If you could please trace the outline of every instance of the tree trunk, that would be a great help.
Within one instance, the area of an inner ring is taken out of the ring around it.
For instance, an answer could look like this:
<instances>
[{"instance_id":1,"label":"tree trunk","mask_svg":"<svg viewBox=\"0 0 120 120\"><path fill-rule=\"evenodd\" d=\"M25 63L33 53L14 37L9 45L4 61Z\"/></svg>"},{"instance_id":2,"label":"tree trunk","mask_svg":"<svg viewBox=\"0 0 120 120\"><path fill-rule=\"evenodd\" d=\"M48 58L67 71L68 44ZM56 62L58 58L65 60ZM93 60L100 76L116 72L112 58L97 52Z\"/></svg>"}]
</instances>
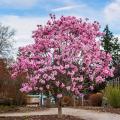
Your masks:
<instances>
[{"instance_id":1,"label":"tree trunk","mask_svg":"<svg viewBox=\"0 0 120 120\"><path fill-rule=\"evenodd\" d=\"M43 109L43 95L41 91L41 94L40 103L41 109Z\"/></svg>"},{"instance_id":2,"label":"tree trunk","mask_svg":"<svg viewBox=\"0 0 120 120\"><path fill-rule=\"evenodd\" d=\"M82 94L82 106L84 106L84 96Z\"/></svg>"},{"instance_id":3,"label":"tree trunk","mask_svg":"<svg viewBox=\"0 0 120 120\"><path fill-rule=\"evenodd\" d=\"M73 95L73 106L76 107L76 102L75 95Z\"/></svg>"},{"instance_id":4,"label":"tree trunk","mask_svg":"<svg viewBox=\"0 0 120 120\"><path fill-rule=\"evenodd\" d=\"M62 118L62 109L61 98L59 98L58 101L58 118Z\"/></svg>"}]
</instances>

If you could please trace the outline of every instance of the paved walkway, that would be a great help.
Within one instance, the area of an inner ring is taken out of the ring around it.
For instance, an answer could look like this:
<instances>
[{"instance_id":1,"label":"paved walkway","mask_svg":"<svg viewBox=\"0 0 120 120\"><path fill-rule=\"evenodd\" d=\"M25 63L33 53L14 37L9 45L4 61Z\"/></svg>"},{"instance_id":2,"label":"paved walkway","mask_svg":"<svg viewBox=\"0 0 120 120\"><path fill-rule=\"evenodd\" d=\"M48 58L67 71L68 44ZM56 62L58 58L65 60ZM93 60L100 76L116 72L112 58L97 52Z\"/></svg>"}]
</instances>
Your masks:
<instances>
[{"instance_id":1,"label":"paved walkway","mask_svg":"<svg viewBox=\"0 0 120 120\"><path fill-rule=\"evenodd\" d=\"M106 113L101 112L97 112L89 110L78 109L70 108L63 108L63 114L75 116L82 118L86 120L120 120L120 115L116 114L108 113L104 112ZM20 113L4 113L0 114L0 118L2 116L6 117L5 116L7 117L12 116L23 116L38 115L48 115L57 114L57 108L52 108L47 110L41 111L32 112Z\"/></svg>"}]
</instances>

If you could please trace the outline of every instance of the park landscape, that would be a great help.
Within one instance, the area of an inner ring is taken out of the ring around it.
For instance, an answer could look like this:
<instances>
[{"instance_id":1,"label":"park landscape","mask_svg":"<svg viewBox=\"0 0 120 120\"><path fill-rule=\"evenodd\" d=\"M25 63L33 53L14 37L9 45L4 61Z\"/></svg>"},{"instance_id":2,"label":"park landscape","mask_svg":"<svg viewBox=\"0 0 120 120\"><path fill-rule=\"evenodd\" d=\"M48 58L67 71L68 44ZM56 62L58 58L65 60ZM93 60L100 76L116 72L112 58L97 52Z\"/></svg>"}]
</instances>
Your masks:
<instances>
[{"instance_id":1,"label":"park landscape","mask_svg":"<svg viewBox=\"0 0 120 120\"><path fill-rule=\"evenodd\" d=\"M31 33L31 38L33 39L33 43L21 46L17 48L17 53L13 54L12 53L15 49L12 41L9 40L15 40L15 30L6 25L1 24L0 27L0 120L68 120L113 120L120 120L120 52L120 42L119 37L114 36L110 29L109 25L106 24L103 30L101 30L101 24L96 21L92 21L87 18L79 17L75 15L62 15L58 16L57 14L50 13L48 18L44 25L40 23L35 23L36 27Z\"/></svg>"}]
</instances>

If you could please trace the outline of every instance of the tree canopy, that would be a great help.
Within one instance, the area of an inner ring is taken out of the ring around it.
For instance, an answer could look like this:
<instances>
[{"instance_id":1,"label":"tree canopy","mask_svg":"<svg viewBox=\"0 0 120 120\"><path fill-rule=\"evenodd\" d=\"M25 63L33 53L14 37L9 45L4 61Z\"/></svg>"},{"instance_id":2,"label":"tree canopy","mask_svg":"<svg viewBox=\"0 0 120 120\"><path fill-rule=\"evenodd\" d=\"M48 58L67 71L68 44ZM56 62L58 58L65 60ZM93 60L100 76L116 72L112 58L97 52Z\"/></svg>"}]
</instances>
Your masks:
<instances>
[{"instance_id":1,"label":"tree canopy","mask_svg":"<svg viewBox=\"0 0 120 120\"><path fill-rule=\"evenodd\" d=\"M33 32L33 36L35 43L31 45L25 47L21 47L19 50L20 55L18 57L16 62L13 66L12 77L14 78L21 72L25 72L28 80L27 82L22 85L21 91L25 92L29 92L33 90L41 92L50 91L53 95L56 91L56 97L61 98L66 92L70 92L74 94L79 96L93 90L96 85L101 83L105 81L108 76L113 76L113 69L109 67L112 60L111 55L101 50L100 47L101 45L99 41L96 41L96 39L103 35L99 30L100 26L98 22L91 23L75 17L70 16L66 17L62 16L61 18L57 20L54 15L51 15L51 20L49 20L45 26L38 25L37 30Z\"/></svg>"}]
</instances>

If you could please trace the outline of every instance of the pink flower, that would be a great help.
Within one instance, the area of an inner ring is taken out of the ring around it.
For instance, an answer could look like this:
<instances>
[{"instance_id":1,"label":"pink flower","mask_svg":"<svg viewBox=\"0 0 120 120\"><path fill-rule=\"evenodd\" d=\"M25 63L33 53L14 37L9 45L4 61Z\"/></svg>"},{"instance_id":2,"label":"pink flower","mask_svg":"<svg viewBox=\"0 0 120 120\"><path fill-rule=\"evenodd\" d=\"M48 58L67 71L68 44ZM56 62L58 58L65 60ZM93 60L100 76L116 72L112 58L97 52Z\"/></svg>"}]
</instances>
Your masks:
<instances>
[{"instance_id":1,"label":"pink flower","mask_svg":"<svg viewBox=\"0 0 120 120\"><path fill-rule=\"evenodd\" d=\"M39 90L42 91L43 91L43 87L39 87Z\"/></svg>"},{"instance_id":2,"label":"pink flower","mask_svg":"<svg viewBox=\"0 0 120 120\"><path fill-rule=\"evenodd\" d=\"M24 84L22 88L19 90L22 92L27 92L27 93L31 91L32 91L32 87L27 85L26 83L26 85Z\"/></svg>"},{"instance_id":3,"label":"pink flower","mask_svg":"<svg viewBox=\"0 0 120 120\"><path fill-rule=\"evenodd\" d=\"M61 93L59 94L57 94L57 98L62 98L63 96Z\"/></svg>"},{"instance_id":4,"label":"pink flower","mask_svg":"<svg viewBox=\"0 0 120 120\"><path fill-rule=\"evenodd\" d=\"M92 86L90 86L90 90L94 90L94 87Z\"/></svg>"},{"instance_id":5,"label":"pink flower","mask_svg":"<svg viewBox=\"0 0 120 120\"><path fill-rule=\"evenodd\" d=\"M56 96L62 97L63 92L67 90L73 94L80 95L82 91L88 89L92 90L95 85L105 81L105 79L110 76L113 76L113 69L109 67L112 60L112 56L101 49L101 43L96 38L98 39L102 37L100 30L100 25L96 22L92 23L81 19L79 19L73 16L65 16L67 17L62 16L60 19L56 19L55 15L51 15L51 19L48 21L46 25L42 26L38 26L36 30L33 33L34 43L26 46L19 49L19 55L16 61L12 66L11 74L12 78L16 79L18 75L22 73L26 74L27 82L22 85L21 91L29 92L33 89L37 91L43 91L44 89L49 91L49 87L57 89L56 88L60 89L61 93ZM87 86L84 84L87 79L91 83ZM40 86L37 90L36 86Z\"/></svg>"},{"instance_id":6,"label":"pink flower","mask_svg":"<svg viewBox=\"0 0 120 120\"><path fill-rule=\"evenodd\" d=\"M45 81L41 79L40 83L41 81L41 84L45 84Z\"/></svg>"},{"instance_id":7,"label":"pink flower","mask_svg":"<svg viewBox=\"0 0 120 120\"><path fill-rule=\"evenodd\" d=\"M64 68L68 69L69 68L69 64L68 64L64 66L66 67Z\"/></svg>"},{"instance_id":8,"label":"pink flower","mask_svg":"<svg viewBox=\"0 0 120 120\"><path fill-rule=\"evenodd\" d=\"M67 91L69 91L71 87L69 86L66 87Z\"/></svg>"},{"instance_id":9,"label":"pink flower","mask_svg":"<svg viewBox=\"0 0 120 120\"><path fill-rule=\"evenodd\" d=\"M96 83L100 83L104 81L104 80L101 76L97 76L99 77L96 77Z\"/></svg>"},{"instance_id":10,"label":"pink flower","mask_svg":"<svg viewBox=\"0 0 120 120\"><path fill-rule=\"evenodd\" d=\"M77 87L81 90L83 87L84 86L80 85Z\"/></svg>"},{"instance_id":11,"label":"pink flower","mask_svg":"<svg viewBox=\"0 0 120 120\"><path fill-rule=\"evenodd\" d=\"M84 82L82 81L84 80L82 74L80 77L80 82Z\"/></svg>"},{"instance_id":12,"label":"pink flower","mask_svg":"<svg viewBox=\"0 0 120 120\"><path fill-rule=\"evenodd\" d=\"M109 74L109 71L106 69L105 69L102 71L106 74Z\"/></svg>"},{"instance_id":13,"label":"pink flower","mask_svg":"<svg viewBox=\"0 0 120 120\"><path fill-rule=\"evenodd\" d=\"M49 76L47 74L43 74L43 78L45 79Z\"/></svg>"},{"instance_id":14,"label":"pink flower","mask_svg":"<svg viewBox=\"0 0 120 120\"><path fill-rule=\"evenodd\" d=\"M46 88L49 89L50 87L50 85L46 85Z\"/></svg>"},{"instance_id":15,"label":"pink flower","mask_svg":"<svg viewBox=\"0 0 120 120\"><path fill-rule=\"evenodd\" d=\"M65 86L62 82L61 87L62 88L66 87Z\"/></svg>"},{"instance_id":16,"label":"pink flower","mask_svg":"<svg viewBox=\"0 0 120 120\"><path fill-rule=\"evenodd\" d=\"M59 88L60 83L58 80L56 83L57 88L58 86Z\"/></svg>"},{"instance_id":17,"label":"pink flower","mask_svg":"<svg viewBox=\"0 0 120 120\"><path fill-rule=\"evenodd\" d=\"M56 75L57 75L57 71L53 71L53 74Z\"/></svg>"},{"instance_id":18,"label":"pink flower","mask_svg":"<svg viewBox=\"0 0 120 120\"><path fill-rule=\"evenodd\" d=\"M37 91L38 89L38 87L34 87L34 90Z\"/></svg>"}]
</instances>

